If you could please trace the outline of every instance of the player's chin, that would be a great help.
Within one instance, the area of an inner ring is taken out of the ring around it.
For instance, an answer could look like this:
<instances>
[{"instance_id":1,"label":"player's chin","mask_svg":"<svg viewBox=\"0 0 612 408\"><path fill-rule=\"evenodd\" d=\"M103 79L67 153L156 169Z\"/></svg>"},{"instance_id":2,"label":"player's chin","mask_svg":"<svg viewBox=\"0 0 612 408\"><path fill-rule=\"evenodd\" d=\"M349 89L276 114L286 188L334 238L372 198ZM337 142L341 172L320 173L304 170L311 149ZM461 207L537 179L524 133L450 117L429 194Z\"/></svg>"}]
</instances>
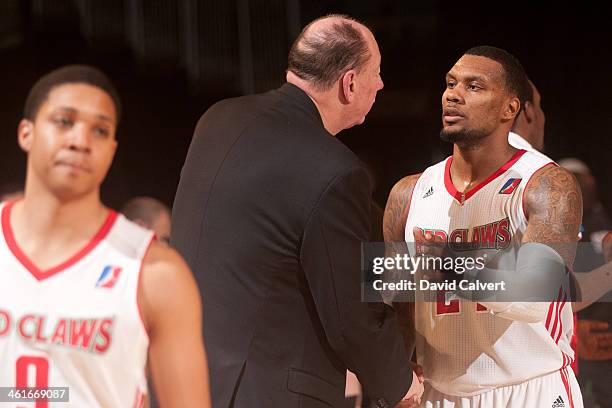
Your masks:
<instances>
[{"instance_id":1,"label":"player's chin","mask_svg":"<svg viewBox=\"0 0 612 408\"><path fill-rule=\"evenodd\" d=\"M63 201L70 201L87 195L96 188L94 181L89 178L85 179L76 180L73 178L68 178L65 177L61 178L57 178L51 182L50 186L53 193L56 197Z\"/></svg>"},{"instance_id":2,"label":"player's chin","mask_svg":"<svg viewBox=\"0 0 612 408\"><path fill-rule=\"evenodd\" d=\"M440 132L440 136L441 140L448 142L454 143L460 136L462 132L462 128L457 125L443 125L443 127Z\"/></svg>"}]
</instances>

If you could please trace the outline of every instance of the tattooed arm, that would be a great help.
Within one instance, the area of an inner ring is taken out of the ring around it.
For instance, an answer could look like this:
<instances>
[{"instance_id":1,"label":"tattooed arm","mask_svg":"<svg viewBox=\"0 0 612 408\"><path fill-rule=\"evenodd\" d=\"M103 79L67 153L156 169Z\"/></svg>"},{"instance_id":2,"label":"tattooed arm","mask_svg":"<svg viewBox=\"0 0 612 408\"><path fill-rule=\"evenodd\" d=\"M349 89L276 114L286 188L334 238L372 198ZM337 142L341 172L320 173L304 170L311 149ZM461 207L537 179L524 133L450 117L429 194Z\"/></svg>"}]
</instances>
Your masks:
<instances>
[{"instance_id":1,"label":"tattooed arm","mask_svg":"<svg viewBox=\"0 0 612 408\"><path fill-rule=\"evenodd\" d=\"M526 187L524 198L524 206L528 222L527 228L523 238L523 243L532 242L537 242L545 244L556 250L564 260L567 267L571 270L574 260L579 229L582 217L582 197L579 185L573 175L567 169L551 165L536 172Z\"/></svg>"},{"instance_id":2,"label":"tattooed arm","mask_svg":"<svg viewBox=\"0 0 612 408\"><path fill-rule=\"evenodd\" d=\"M574 176L564 168L550 165L536 172L526 188L524 198L524 206L528 222L527 228L523 238L523 243L532 242L543 243L554 249L563 259L567 267L571 270L575 256L579 229L582 217L582 198L580 188ZM576 304L573 311L576 311Z\"/></svg>"},{"instance_id":3,"label":"tattooed arm","mask_svg":"<svg viewBox=\"0 0 612 408\"><path fill-rule=\"evenodd\" d=\"M385 209L383 223L383 228L384 238L386 243L393 243L404 242L405 238L405 230L412 193L420 174L416 174L404 178L395 184L390 193ZM409 356L412 355L415 342L414 323L414 303L402 302L394 302L393 306L397 312L400 330L404 338L404 344Z\"/></svg>"}]
</instances>

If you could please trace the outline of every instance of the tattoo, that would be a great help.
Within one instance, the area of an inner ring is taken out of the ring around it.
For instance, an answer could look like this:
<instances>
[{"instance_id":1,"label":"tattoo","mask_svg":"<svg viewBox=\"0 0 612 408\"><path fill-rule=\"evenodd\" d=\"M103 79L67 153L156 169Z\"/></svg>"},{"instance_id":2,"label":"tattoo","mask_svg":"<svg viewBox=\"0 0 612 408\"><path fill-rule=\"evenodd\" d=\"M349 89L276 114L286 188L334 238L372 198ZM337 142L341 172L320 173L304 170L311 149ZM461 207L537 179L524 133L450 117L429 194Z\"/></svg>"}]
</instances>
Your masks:
<instances>
[{"instance_id":1,"label":"tattoo","mask_svg":"<svg viewBox=\"0 0 612 408\"><path fill-rule=\"evenodd\" d=\"M383 224L384 239L387 244L387 256L392 255L391 252L400 253L405 251L405 230L412 193L420 174L405 177L396 184L391 191L385 208ZM404 339L404 346L408 356L411 356L414 349L415 342L414 319L414 304L402 302L392 302L398 316L398 327ZM399 280L402 276L398 276L396 271L387 271L387 278L394 280Z\"/></svg>"},{"instance_id":2,"label":"tattoo","mask_svg":"<svg viewBox=\"0 0 612 408\"><path fill-rule=\"evenodd\" d=\"M416 174L404 178L395 184L390 194L385 208L383 224L383 230L385 242L404 242L404 234L407 218L412 193L417 181L421 174Z\"/></svg>"},{"instance_id":3,"label":"tattoo","mask_svg":"<svg viewBox=\"0 0 612 408\"><path fill-rule=\"evenodd\" d=\"M528 226L522 242L539 242L552 246L563 258L570 269L574 261L576 245L582 217L582 197L579 185L573 175L565 169L557 166L549 166L539 171L528 184L525 191L524 204L528 221Z\"/></svg>"}]
</instances>

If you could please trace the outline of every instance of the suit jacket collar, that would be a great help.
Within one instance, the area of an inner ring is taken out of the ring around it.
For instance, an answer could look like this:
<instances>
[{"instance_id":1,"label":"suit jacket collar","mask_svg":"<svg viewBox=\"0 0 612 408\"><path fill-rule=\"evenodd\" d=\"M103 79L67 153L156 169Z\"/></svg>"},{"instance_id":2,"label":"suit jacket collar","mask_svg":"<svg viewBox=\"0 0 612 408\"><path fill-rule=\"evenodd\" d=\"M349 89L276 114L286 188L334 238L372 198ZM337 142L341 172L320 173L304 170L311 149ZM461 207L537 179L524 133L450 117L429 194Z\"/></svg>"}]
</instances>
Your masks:
<instances>
[{"instance_id":1,"label":"suit jacket collar","mask_svg":"<svg viewBox=\"0 0 612 408\"><path fill-rule=\"evenodd\" d=\"M324 127L322 119L317 107L313 101L308 95L308 94L298 87L292 84L287 82L278 89L278 91L295 101L299 105L303 108L306 114L317 124Z\"/></svg>"}]
</instances>

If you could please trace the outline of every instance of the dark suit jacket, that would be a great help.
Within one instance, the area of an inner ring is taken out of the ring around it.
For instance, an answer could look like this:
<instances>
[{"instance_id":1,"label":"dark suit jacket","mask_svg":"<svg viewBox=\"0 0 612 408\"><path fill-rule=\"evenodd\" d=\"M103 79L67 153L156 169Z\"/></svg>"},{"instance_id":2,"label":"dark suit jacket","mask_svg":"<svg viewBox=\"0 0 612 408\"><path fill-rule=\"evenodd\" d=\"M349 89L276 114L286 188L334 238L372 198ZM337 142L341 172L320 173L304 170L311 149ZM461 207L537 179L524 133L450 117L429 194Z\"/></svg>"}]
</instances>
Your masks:
<instances>
[{"instance_id":1,"label":"dark suit jacket","mask_svg":"<svg viewBox=\"0 0 612 408\"><path fill-rule=\"evenodd\" d=\"M288 83L276 90L263 94L221 101L210 108L199 121L183 168L173 209L171 242L186 259L194 272L202 293L204 313L204 334L209 362L213 407L218 408L235 407L298 408L343 406L346 367L355 372L370 396L382 406L393 405L401 399L411 384L411 371L392 309L380 303L362 303L360 281L360 243L369 239L370 196L368 176L355 155L325 130L316 106L302 90Z\"/></svg>"}]
</instances>

